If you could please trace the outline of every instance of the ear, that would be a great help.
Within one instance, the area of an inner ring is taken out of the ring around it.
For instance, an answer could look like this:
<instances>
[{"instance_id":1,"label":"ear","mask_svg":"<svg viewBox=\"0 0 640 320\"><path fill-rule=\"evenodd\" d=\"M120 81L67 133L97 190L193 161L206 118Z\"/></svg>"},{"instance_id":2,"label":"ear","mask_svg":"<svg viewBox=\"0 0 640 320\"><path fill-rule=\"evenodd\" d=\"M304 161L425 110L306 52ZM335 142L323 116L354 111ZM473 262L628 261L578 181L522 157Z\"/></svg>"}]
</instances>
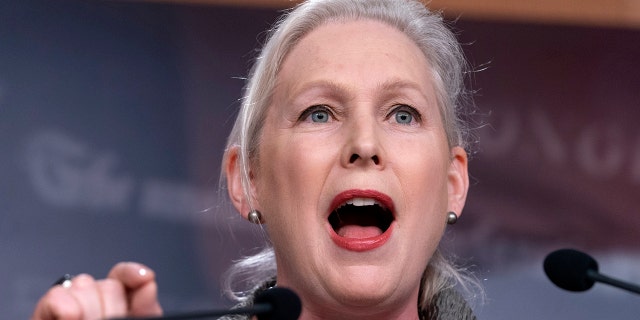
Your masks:
<instances>
[{"instance_id":1,"label":"ear","mask_svg":"<svg viewBox=\"0 0 640 320\"><path fill-rule=\"evenodd\" d=\"M461 215L466 199L469 186L468 165L468 157L466 151L461 147L457 146L451 149L451 161L449 165L448 176L448 211L453 211L459 216Z\"/></svg>"},{"instance_id":2,"label":"ear","mask_svg":"<svg viewBox=\"0 0 640 320\"><path fill-rule=\"evenodd\" d=\"M239 146L232 146L227 151L225 163L225 168L227 188L230 198L237 211L241 214L243 218L247 219L248 214L251 209L247 197L242 181L242 168L240 164L239 153Z\"/></svg>"}]
</instances>

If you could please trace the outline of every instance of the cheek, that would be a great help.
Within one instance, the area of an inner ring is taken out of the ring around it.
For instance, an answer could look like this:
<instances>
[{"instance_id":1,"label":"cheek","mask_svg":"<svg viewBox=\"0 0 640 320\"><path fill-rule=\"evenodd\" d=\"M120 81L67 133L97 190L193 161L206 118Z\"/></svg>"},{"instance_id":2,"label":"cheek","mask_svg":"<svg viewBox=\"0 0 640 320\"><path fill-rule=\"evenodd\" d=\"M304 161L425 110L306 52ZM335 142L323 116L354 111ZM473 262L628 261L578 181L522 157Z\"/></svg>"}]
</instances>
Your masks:
<instances>
[{"instance_id":1,"label":"cheek","mask_svg":"<svg viewBox=\"0 0 640 320\"><path fill-rule=\"evenodd\" d=\"M413 157L404 157L406 166L400 179L406 199L408 217L403 223L411 236L407 237L412 240L415 252L420 252L425 254L424 258L428 260L440 241L446 225L445 220L448 201L448 191L446 164L447 159L439 154L432 154L422 153L418 157L414 150ZM419 267L423 265L419 263Z\"/></svg>"},{"instance_id":2,"label":"cheek","mask_svg":"<svg viewBox=\"0 0 640 320\"><path fill-rule=\"evenodd\" d=\"M268 143L263 143L260 150L259 171L255 178L259 203L265 214L280 216L288 214L287 220L291 223L292 219L297 219L305 212L310 213L318 201L321 188L330 169L331 150L325 145L312 141L298 141L295 137L287 136L275 136L271 135Z\"/></svg>"},{"instance_id":3,"label":"cheek","mask_svg":"<svg viewBox=\"0 0 640 320\"><path fill-rule=\"evenodd\" d=\"M396 170L399 176L398 178L400 182L411 212L419 212L422 219L432 219L436 217L440 218L447 209L448 191L448 181L447 177L448 161L448 155L445 150L441 146L434 147L434 145L416 145L416 147L398 150L401 155L397 157Z\"/></svg>"},{"instance_id":4,"label":"cheek","mask_svg":"<svg viewBox=\"0 0 640 320\"><path fill-rule=\"evenodd\" d=\"M256 183L259 206L265 216L266 224L270 239L276 249L276 257L289 257L282 261L278 260L279 270L302 270L316 256L324 256L319 254L312 254L309 248L320 247L321 235L324 231L322 223L318 223L320 217L318 205L323 185L331 168L332 151L322 148L322 144L302 143L290 137L279 137L279 139L272 139L261 147L260 171L256 178Z\"/></svg>"}]
</instances>

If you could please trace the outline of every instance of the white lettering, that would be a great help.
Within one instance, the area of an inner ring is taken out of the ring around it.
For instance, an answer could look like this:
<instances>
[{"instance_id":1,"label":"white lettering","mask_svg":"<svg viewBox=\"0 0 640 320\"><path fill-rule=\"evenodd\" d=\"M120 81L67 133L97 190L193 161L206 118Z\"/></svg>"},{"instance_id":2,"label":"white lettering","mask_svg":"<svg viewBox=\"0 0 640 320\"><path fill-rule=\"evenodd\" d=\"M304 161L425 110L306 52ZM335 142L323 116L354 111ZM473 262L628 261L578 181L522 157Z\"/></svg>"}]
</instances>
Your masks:
<instances>
[{"instance_id":1,"label":"white lettering","mask_svg":"<svg viewBox=\"0 0 640 320\"><path fill-rule=\"evenodd\" d=\"M146 215L156 217L166 218L174 220L192 220L205 211L215 202L214 198L215 194L213 190L202 190L191 186L178 184L170 182L157 180L149 180L144 185L141 192L140 207L141 211Z\"/></svg>"},{"instance_id":2,"label":"white lettering","mask_svg":"<svg viewBox=\"0 0 640 320\"><path fill-rule=\"evenodd\" d=\"M505 107L493 114L489 125L484 127L479 131L480 139L481 157L487 161L503 159L521 159L529 161L537 161L542 160L548 164L560 167L575 165L582 173L597 179L614 179L618 176L626 173L630 183L640 184L640 136L635 142L630 139L630 133L625 131L625 128L613 122L606 124L601 121L586 125L579 123L571 123L574 128L571 135L559 129L564 129L547 111L538 108L528 111ZM538 154L542 159L533 159ZM522 112L530 112L526 117Z\"/></svg>"},{"instance_id":3,"label":"white lettering","mask_svg":"<svg viewBox=\"0 0 640 320\"><path fill-rule=\"evenodd\" d=\"M624 136L620 128L614 125L609 125L603 130L599 130L598 125L592 124L583 131L579 137L576 145L577 157L577 164L589 174L595 177L602 178L611 178L621 171L624 159Z\"/></svg>"},{"instance_id":4,"label":"white lettering","mask_svg":"<svg viewBox=\"0 0 640 320\"><path fill-rule=\"evenodd\" d=\"M531 122L533 129L533 133L538 139L540 144L537 144L542 152L545 159L556 165L561 165L565 163L567 158L567 150L564 146L560 135L547 114L541 110L537 109L532 111Z\"/></svg>"},{"instance_id":5,"label":"white lettering","mask_svg":"<svg viewBox=\"0 0 640 320\"><path fill-rule=\"evenodd\" d=\"M48 203L58 206L88 206L96 208L111 208L124 209L130 199L133 183L130 178L114 174L115 160L115 155L109 153L98 155L91 154L87 147L58 132L43 132L36 135L27 147L27 160L29 177L37 193Z\"/></svg>"}]
</instances>

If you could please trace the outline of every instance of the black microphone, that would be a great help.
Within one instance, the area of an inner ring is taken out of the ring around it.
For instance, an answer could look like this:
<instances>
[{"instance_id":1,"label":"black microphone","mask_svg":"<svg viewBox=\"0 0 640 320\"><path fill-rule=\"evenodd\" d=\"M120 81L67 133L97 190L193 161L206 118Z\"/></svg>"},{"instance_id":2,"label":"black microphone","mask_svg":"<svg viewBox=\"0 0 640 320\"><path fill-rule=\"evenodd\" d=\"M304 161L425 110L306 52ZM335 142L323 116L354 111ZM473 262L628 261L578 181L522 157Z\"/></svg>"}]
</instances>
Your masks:
<instances>
[{"instance_id":1,"label":"black microphone","mask_svg":"<svg viewBox=\"0 0 640 320\"><path fill-rule=\"evenodd\" d=\"M176 320L195 319L221 317L221 316L245 314L250 315L257 315L258 320L297 320L301 312L301 302L297 294L290 289L279 287L274 287L264 291L256 296L253 306L239 308L228 310L218 310L197 312L193 312L155 317L131 318L119 318L110 320Z\"/></svg>"},{"instance_id":2,"label":"black microphone","mask_svg":"<svg viewBox=\"0 0 640 320\"><path fill-rule=\"evenodd\" d=\"M551 253L545 258L543 266L546 274L551 281L557 286L563 289L576 292L585 291L591 288L596 281L607 284L638 294L640 294L640 286L609 277L598 272L598 262L586 253L571 249L561 249Z\"/></svg>"}]
</instances>

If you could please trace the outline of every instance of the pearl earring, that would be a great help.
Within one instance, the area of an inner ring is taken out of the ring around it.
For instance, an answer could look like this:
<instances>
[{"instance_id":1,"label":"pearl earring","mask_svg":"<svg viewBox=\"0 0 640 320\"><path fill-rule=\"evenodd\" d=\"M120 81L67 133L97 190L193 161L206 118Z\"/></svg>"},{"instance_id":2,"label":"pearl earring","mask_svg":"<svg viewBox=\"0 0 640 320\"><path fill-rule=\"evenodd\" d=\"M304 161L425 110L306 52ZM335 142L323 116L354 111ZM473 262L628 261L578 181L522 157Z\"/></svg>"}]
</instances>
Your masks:
<instances>
[{"instance_id":1,"label":"pearl earring","mask_svg":"<svg viewBox=\"0 0 640 320\"><path fill-rule=\"evenodd\" d=\"M265 221L263 221L262 213L259 211L255 209L253 209L248 213L248 217L247 217L250 222L257 224L261 224Z\"/></svg>"},{"instance_id":2,"label":"pearl earring","mask_svg":"<svg viewBox=\"0 0 640 320\"><path fill-rule=\"evenodd\" d=\"M458 219L458 215L454 212L451 211L447 213L447 221L446 219L447 224L452 225L456 223Z\"/></svg>"}]
</instances>

